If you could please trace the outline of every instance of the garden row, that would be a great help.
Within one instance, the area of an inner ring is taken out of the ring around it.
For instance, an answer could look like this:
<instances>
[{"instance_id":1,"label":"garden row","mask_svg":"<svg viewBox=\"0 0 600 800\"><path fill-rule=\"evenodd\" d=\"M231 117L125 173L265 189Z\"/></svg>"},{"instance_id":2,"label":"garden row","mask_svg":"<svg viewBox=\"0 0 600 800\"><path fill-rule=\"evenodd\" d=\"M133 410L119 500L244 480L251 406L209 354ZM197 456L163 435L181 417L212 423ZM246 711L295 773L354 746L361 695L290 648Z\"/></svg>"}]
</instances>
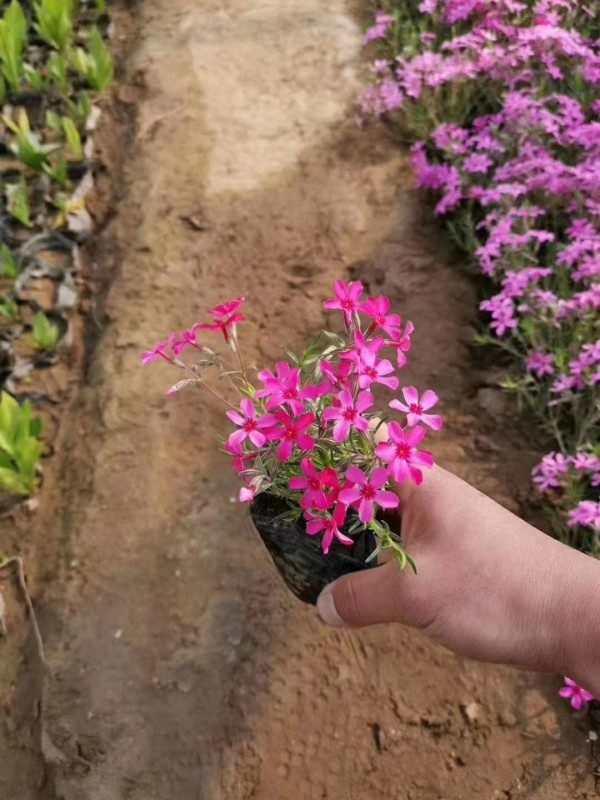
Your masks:
<instances>
[{"instance_id":1,"label":"garden row","mask_svg":"<svg viewBox=\"0 0 600 800\"><path fill-rule=\"evenodd\" d=\"M479 267L487 297L480 306L490 324L478 343L500 347L506 370L505 387L517 393L536 417L549 451L534 470L533 480L546 499L557 534L570 544L600 557L600 328L600 21L591 4L569 0L422 0L387 0L365 37L377 47L373 82L361 100L365 114L387 115L411 144L417 184L437 194L436 212L444 217L451 234Z\"/></svg>"},{"instance_id":2,"label":"garden row","mask_svg":"<svg viewBox=\"0 0 600 800\"><path fill-rule=\"evenodd\" d=\"M70 342L69 314L76 305L80 282L78 246L91 233L92 221L86 207L86 198L94 184L92 171L93 135L100 113L95 99L113 80L113 63L105 42L110 25L103 0L14 0L0 4L0 390L0 490L11 495L31 493L36 484L43 449L40 420L33 418L30 400L40 399L40 392L34 391L36 371L56 365L62 349Z\"/></svg>"}]
</instances>

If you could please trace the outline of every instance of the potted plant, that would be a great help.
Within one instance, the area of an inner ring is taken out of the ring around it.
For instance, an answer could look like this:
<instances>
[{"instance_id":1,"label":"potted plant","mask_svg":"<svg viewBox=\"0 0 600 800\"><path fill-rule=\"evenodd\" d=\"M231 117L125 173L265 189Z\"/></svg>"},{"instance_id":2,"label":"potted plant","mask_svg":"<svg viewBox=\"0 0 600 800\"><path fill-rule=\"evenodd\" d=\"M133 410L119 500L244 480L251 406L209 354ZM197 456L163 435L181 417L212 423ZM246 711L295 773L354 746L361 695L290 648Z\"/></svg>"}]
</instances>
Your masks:
<instances>
[{"instance_id":1,"label":"potted plant","mask_svg":"<svg viewBox=\"0 0 600 800\"><path fill-rule=\"evenodd\" d=\"M238 338L238 324L244 320L242 297L208 310L209 322L198 323L142 354L143 364L161 358L186 374L165 392L169 395L198 384L227 407L226 415L235 428L223 445L243 483L238 498L249 505L254 524L290 590L303 601L314 604L322 588L340 575L373 566L380 551L390 549L402 567L416 566L385 519L385 512L398 508L399 500L393 489L394 482L422 481L422 469L433 466L432 454L419 448L428 428L439 431L443 423L441 416L428 413L439 401L431 389L420 395L414 387L406 387L388 405L402 415L380 428L388 415L376 408L373 390L383 388L396 393L400 386L396 371L406 365L414 326L391 311L388 297L363 297L362 283L335 281L335 297L323 303L326 309L340 312L344 329L339 333L322 331L300 356L286 351L287 357L270 370L259 371L245 364ZM216 332L226 343L225 353L205 345L204 335Z\"/></svg>"}]
</instances>

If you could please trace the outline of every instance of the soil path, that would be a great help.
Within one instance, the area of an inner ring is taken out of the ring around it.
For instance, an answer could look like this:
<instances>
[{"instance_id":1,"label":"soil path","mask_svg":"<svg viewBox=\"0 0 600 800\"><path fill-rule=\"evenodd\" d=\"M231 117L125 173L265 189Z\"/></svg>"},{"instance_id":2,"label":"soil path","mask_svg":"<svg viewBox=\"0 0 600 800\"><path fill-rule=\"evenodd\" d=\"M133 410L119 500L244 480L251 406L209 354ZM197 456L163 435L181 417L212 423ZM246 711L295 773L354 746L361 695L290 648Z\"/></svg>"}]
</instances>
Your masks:
<instances>
[{"instance_id":1,"label":"soil path","mask_svg":"<svg viewBox=\"0 0 600 800\"><path fill-rule=\"evenodd\" d=\"M352 121L352 104L359 86L361 35L343 0L147 0L140 6L139 40L127 66L131 80L145 79L125 175L127 191L103 243L119 245L120 275L107 302L111 323L95 356L72 457L73 484L63 531L71 555L65 583L47 593L45 625L54 677L47 687L43 713L42 754L48 776L39 796L69 800L318 800L384 800L451 800L592 797L582 737L568 713L550 701L556 685L502 668L466 663L406 630L392 628L353 633L327 630L283 589L249 527L245 510L230 502L237 488L227 463L215 452L216 435L225 429L221 409L201 405L192 393L168 401L161 395L172 376L167 368L139 368L139 351L168 331L186 326L207 306L243 293L249 299L244 350L257 363L274 362L283 344L294 348L323 325L321 303L335 278L352 273L393 298L399 312L417 324L414 352L418 382L436 387L444 399L448 433L437 450L440 461L508 504L530 467L532 455L505 436L506 418L486 416L498 398L493 392L478 396L489 410L485 414L474 399L482 379L471 373L468 348L474 304L473 287L450 265L426 213L412 194L407 161L381 131L359 132Z\"/></svg>"}]
</instances>

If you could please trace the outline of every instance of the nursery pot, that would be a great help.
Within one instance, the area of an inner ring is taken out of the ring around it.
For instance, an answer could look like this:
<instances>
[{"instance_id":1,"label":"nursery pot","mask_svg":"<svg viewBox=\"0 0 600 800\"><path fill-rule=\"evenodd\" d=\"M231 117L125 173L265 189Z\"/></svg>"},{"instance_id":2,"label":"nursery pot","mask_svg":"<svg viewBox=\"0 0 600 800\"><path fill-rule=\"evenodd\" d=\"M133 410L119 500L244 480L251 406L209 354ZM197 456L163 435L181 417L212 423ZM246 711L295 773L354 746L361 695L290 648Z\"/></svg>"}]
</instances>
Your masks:
<instances>
[{"instance_id":1,"label":"nursery pot","mask_svg":"<svg viewBox=\"0 0 600 800\"><path fill-rule=\"evenodd\" d=\"M266 493L260 493L249 508L253 523L284 581L293 594L305 603L315 605L318 597L324 587L341 576L376 566L376 559L366 564L366 559L376 550L376 540L372 533L364 530L352 537L355 543L351 546L346 546L334 541L328 554L324 554L321 545L321 535L313 536L307 534L305 520L291 521L280 518L290 509L285 500Z\"/></svg>"}]
</instances>

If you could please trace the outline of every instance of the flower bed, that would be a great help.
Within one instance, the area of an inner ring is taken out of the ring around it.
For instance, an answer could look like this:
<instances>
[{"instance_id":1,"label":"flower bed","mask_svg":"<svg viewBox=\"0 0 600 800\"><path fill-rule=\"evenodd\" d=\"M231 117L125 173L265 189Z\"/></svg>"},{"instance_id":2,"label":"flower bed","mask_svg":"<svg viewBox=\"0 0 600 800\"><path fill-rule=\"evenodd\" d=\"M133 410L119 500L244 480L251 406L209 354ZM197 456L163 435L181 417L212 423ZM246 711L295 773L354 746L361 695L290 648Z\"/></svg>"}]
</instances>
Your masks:
<instances>
[{"instance_id":1,"label":"flower bed","mask_svg":"<svg viewBox=\"0 0 600 800\"><path fill-rule=\"evenodd\" d=\"M373 63L375 79L361 100L365 114L388 115L414 143L412 151L418 186L438 193L436 212L444 217L454 238L474 259L492 290L480 306L489 321L489 331L478 341L498 346L510 357L505 384L530 406L551 449L534 471L534 483L545 496L557 535L580 549L600 556L600 447L598 435L600 416L600 342L598 326L600 293L600 27L591 5L565 0L540 0L536 4L509 0L387 0L365 39L378 42L379 56Z\"/></svg>"},{"instance_id":2,"label":"flower bed","mask_svg":"<svg viewBox=\"0 0 600 800\"><path fill-rule=\"evenodd\" d=\"M21 3L14 0L0 11L0 261L0 388L21 400L41 398L28 387L34 371L54 365L59 359L61 346L69 342L69 316L77 301L79 274L78 245L88 237L93 225L84 200L94 185L92 169L93 135L100 113L95 99L111 82L113 73L112 59L105 43L109 24L103 0L41 0ZM29 494L35 486L41 454L39 420L32 419L29 404L20 405L4 392L0 406L0 489L13 494Z\"/></svg>"}]
</instances>

